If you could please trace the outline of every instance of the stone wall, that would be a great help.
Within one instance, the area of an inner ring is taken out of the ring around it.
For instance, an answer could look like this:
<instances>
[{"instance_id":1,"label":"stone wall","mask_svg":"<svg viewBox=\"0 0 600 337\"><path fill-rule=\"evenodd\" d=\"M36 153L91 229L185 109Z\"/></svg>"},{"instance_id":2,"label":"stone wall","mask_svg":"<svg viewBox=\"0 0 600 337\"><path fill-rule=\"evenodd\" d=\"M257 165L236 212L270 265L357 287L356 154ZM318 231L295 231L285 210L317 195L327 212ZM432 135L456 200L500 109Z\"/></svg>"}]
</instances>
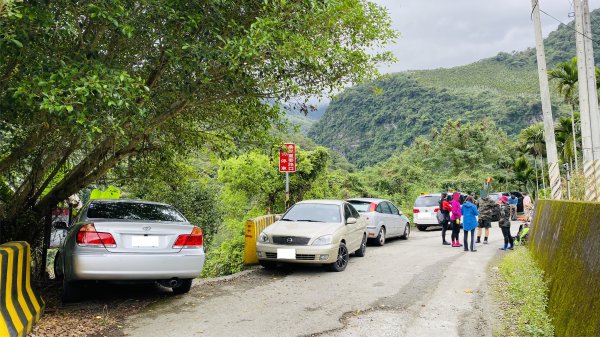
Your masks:
<instances>
[{"instance_id":1,"label":"stone wall","mask_svg":"<svg viewBox=\"0 0 600 337\"><path fill-rule=\"evenodd\" d=\"M536 204L535 214L532 223L532 232L530 248L536 260L545 272L545 278L549 283L549 313L553 320L557 336L600 336L600 203L543 200L539 200Z\"/></svg>"}]
</instances>

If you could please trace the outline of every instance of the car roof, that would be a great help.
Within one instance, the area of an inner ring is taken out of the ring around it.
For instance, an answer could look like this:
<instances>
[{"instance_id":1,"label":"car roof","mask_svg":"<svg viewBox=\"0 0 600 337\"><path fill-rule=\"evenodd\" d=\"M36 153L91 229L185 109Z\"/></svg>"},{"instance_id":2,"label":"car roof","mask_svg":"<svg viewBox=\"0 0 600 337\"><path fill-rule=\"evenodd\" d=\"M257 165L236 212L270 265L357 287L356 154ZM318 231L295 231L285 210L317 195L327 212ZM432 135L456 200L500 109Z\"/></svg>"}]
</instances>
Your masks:
<instances>
[{"instance_id":1,"label":"car roof","mask_svg":"<svg viewBox=\"0 0 600 337\"><path fill-rule=\"evenodd\" d=\"M327 204L342 205L346 202L342 200L326 199L315 199L313 200L303 200L296 203L297 204Z\"/></svg>"},{"instance_id":2,"label":"car roof","mask_svg":"<svg viewBox=\"0 0 600 337\"><path fill-rule=\"evenodd\" d=\"M441 195L441 193L434 193L432 194L428 194L420 195L416 198L425 197L440 197Z\"/></svg>"},{"instance_id":3,"label":"car roof","mask_svg":"<svg viewBox=\"0 0 600 337\"><path fill-rule=\"evenodd\" d=\"M379 203L385 201L389 201L390 200L378 198L351 198L346 200L349 202L352 201L370 202L374 202Z\"/></svg>"},{"instance_id":4,"label":"car roof","mask_svg":"<svg viewBox=\"0 0 600 337\"><path fill-rule=\"evenodd\" d=\"M150 204L161 205L172 206L169 204L160 202L148 201L144 200L124 199L95 199L90 201L90 203L129 203Z\"/></svg>"}]
</instances>

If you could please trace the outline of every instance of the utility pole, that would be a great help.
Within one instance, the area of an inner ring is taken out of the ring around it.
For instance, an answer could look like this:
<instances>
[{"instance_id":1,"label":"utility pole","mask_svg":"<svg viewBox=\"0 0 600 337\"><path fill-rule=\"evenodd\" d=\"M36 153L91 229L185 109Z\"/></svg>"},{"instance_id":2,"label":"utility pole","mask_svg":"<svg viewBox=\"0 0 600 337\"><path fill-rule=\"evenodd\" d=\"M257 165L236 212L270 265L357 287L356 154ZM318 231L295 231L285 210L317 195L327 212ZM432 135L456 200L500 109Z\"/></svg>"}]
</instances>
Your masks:
<instances>
[{"instance_id":1,"label":"utility pole","mask_svg":"<svg viewBox=\"0 0 600 337\"><path fill-rule=\"evenodd\" d=\"M539 4L540 0L531 0L533 10L534 32L535 32L538 72L542 107L544 123L544 131L548 164L549 168L549 174L552 199L561 199L562 195L560 173L554 131L554 121L552 115L545 55L542 32L540 23Z\"/></svg>"},{"instance_id":2,"label":"utility pole","mask_svg":"<svg viewBox=\"0 0 600 337\"><path fill-rule=\"evenodd\" d=\"M586 181L586 199L589 201L600 201L600 170L599 166L600 154L600 130L598 130L600 121L600 112L598 108L598 99L596 91L595 65L593 55L592 37L588 1L586 0L577 0L573 1L575 13L576 45L577 49L579 94L581 121L582 147L583 157L583 170Z\"/></svg>"}]
</instances>

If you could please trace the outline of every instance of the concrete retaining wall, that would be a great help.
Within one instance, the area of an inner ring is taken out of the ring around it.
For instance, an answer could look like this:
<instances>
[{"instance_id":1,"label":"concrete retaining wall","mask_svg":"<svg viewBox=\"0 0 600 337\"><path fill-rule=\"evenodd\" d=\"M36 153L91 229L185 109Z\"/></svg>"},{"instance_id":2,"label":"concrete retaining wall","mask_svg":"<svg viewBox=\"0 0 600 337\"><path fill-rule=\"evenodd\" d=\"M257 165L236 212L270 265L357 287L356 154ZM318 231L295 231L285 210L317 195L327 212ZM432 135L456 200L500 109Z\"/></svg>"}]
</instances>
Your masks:
<instances>
[{"instance_id":1,"label":"concrete retaining wall","mask_svg":"<svg viewBox=\"0 0 600 337\"><path fill-rule=\"evenodd\" d=\"M545 273L545 277L549 282L549 313L553 320L557 337L568 336L600 336L600 203L541 200L536 203L535 215L532 224L532 235L530 248L535 258Z\"/></svg>"},{"instance_id":2,"label":"concrete retaining wall","mask_svg":"<svg viewBox=\"0 0 600 337\"><path fill-rule=\"evenodd\" d=\"M258 259L256 255L256 242L258 237L263 230L268 226L275 222L276 214L271 214L252 219L246 221L245 234L245 239L244 254L243 263L247 265L258 264Z\"/></svg>"},{"instance_id":3,"label":"concrete retaining wall","mask_svg":"<svg viewBox=\"0 0 600 337\"><path fill-rule=\"evenodd\" d=\"M23 336L30 332L33 326L40 318L44 309L44 303L37 293L33 289L31 285L30 271L31 261L30 248L28 242L10 242L0 246L0 336L4 337L8 336L12 337Z\"/></svg>"}]
</instances>

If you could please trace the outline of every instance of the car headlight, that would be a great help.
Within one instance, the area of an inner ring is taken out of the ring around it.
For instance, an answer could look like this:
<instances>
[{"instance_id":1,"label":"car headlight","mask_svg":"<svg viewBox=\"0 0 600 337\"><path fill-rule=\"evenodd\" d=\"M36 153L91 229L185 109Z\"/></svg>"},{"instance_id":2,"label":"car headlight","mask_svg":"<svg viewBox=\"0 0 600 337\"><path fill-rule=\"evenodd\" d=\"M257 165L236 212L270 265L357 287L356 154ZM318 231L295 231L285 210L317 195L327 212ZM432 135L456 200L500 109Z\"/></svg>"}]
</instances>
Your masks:
<instances>
[{"instance_id":1,"label":"car headlight","mask_svg":"<svg viewBox=\"0 0 600 337\"><path fill-rule=\"evenodd\" d=\"M269 243L269 240L268 235L263 232L261 232L260 236L259 234L258 242L263 243Z\"/></svg>"},{"instance_id":2,"label":"car headlight","mask_svg":"<svg viewBox=\"0 0 600 337\"><path fill-rule=\"evenodd\" d=\"M327 245L331 244L333 239L333 235L325 235L318 238L314 241L312 245Z\"/></svg>"}]
</instances>

